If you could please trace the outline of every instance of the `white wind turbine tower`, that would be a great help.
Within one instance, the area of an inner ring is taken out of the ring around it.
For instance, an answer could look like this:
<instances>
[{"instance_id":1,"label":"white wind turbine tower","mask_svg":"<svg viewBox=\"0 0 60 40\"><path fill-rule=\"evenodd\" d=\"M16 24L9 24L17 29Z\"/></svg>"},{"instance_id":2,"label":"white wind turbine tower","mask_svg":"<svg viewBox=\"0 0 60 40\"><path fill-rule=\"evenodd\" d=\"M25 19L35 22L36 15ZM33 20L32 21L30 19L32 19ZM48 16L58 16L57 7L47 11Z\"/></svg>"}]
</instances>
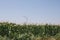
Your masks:
<instances>
[{"instance_id":1,"label":"white wind turbine tower","mask_svg":"<svg viewBox=\"0 0 60 40\"><path fill-rule=\"evenodd\" d=\"M25 20L24 24L28 24L28 17L24 16L22 17L25 18L26 22Z\"/></svg>"}]
</instances>

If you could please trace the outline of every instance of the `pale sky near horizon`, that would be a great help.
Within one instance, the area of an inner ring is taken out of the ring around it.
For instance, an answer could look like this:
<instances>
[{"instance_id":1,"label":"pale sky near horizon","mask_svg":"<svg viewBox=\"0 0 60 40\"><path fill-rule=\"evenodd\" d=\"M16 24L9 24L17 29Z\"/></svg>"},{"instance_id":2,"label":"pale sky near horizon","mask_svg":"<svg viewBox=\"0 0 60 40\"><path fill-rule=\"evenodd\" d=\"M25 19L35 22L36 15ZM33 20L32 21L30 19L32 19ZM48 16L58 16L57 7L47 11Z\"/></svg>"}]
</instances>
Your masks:
<instances>
[{"instance_id":1,"label":"pale sky near horizon","mask_svg":"<svg viewBox=\"0 0 60 40\"><path fill-rule=\"evenodd\" d=\"M28 19L28 23L47 23L56 24L60 24L60 0L0 0L0 21L6 21L18 23L22 23L26 22L26 16Z\"/></svg>"}]
</instances>

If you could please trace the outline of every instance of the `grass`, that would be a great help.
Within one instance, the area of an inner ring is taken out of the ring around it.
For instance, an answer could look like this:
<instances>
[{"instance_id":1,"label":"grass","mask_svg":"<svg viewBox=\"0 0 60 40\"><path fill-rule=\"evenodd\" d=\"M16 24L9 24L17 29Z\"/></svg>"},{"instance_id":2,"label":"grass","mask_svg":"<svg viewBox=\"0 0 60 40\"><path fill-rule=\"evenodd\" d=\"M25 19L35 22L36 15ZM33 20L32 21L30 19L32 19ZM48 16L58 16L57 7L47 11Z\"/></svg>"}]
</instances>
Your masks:
<instances>
[{"instance_id":1,"label":"grass","mask_svg":"<svg viewBox=\"0 0 60 40\"><path fill-rule=\"evenodd\" d=\"M60 40L60 26L58 25L47 25L49 24L43 25L35 25L37 24L33 25L34 24L26 25L27 24L19 25L14 23L2 22L4 23L0 23L0 40Z\"/></svg>"}]
</instances>

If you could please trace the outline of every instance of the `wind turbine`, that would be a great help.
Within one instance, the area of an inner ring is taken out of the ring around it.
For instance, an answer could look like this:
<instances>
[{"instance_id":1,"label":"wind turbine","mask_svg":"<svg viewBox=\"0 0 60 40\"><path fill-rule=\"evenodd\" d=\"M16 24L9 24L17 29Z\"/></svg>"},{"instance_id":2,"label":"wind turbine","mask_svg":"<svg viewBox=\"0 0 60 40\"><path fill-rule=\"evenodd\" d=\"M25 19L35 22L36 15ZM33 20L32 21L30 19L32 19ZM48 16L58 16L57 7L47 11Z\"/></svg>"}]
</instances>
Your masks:
<instances>
[{"instance_id":1,"label":"wind turbine","mask_svg":"<svg viewBox=\"0 0 60 40\"><path fill-rule=\"evenodd\" d=\"M28 22L28 17L24 16L22 17L25 18L26 21L23 23L27 24Z\"/></svg>"}]
</instances>

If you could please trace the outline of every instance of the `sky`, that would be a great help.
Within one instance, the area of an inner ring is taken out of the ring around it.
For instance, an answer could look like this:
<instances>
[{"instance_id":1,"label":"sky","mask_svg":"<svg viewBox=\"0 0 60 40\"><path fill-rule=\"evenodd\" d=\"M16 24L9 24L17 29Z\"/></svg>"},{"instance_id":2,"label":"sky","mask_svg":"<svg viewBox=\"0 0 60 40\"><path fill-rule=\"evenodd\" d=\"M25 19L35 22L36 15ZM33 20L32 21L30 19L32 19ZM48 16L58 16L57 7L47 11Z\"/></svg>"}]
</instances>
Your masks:
<instances>
[{"instance_id":1,"label":"sky","mask_svg":"<svg viewBox=\"0 0 60 40\"><path fill-rule=\"evenodd\" d=\"M1 21L5 22L8 21L8 22L21 23L43 23L56 24L60 24L60 0L0 0L0 21L3 22Z\"/></svg>"}]
</instances>

